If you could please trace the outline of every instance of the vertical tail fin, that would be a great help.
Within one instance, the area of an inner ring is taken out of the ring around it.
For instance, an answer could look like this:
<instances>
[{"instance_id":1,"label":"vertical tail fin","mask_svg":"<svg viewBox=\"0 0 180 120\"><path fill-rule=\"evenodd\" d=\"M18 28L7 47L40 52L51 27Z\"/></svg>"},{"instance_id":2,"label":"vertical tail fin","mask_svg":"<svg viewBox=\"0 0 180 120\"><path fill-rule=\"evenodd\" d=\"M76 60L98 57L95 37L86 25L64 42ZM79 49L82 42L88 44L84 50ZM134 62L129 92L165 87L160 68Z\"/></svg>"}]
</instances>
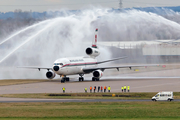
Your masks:
<instances>
[{"instance_id":1,"label":"vertical tail fin","mask_svg":"<svg viewBox=\"0 0 180 120\"><path fill-rule=\"evenodd\" d=\"M97 40L98 28L96 28L95 33L95 39L92 44L93 49L94 48L97 48Z\"/></svg>"},{"instance_id":2,"label":"vertical tail fin","mask_svg":"<svg viewBox=\"0 0 180 120\"><path fill-rule=\"evenodd\" d=\"M97 46L97 39L98 29L96 29L95 32L95 38L92 43L92 47L88 47L86 50L86 54L93 58L97 57L98 55L99 57L100 52Z\"/></svg>"}]
</instances>

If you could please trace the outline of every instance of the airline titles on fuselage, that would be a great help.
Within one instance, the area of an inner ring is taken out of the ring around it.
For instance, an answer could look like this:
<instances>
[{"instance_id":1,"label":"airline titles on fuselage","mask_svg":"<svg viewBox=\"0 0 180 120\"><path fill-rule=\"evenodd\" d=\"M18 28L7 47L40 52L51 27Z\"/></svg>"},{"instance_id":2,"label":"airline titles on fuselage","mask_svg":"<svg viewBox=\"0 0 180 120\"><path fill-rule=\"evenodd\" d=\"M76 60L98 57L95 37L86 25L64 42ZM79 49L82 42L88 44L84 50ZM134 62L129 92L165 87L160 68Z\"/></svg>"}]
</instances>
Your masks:
<instances>
[{"instance_id":1,"label":"airline titles on fuselage","mask_svg":"<svg viewBox=\"0 0 180 120\"><path fill-rule=\"evenodd\" d=\"M70 62L81 62L85 60L82 59L73 59L75 60L70 60Z\"/></svg>"}]
</instances>

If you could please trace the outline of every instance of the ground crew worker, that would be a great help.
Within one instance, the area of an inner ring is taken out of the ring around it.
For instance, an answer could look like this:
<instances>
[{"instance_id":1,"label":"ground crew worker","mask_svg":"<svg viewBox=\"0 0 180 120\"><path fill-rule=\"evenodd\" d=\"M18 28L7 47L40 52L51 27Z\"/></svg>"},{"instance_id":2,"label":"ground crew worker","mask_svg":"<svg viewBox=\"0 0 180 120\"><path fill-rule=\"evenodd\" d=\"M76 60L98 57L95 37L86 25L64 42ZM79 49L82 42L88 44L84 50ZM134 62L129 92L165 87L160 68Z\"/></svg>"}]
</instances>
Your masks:
<instances>
[{"instance_id":1,"label":"ground crew worker","mask_svg":"<svg viewBox=\"0 0 180 120\"><path fill-rule=\"evenodd\" d=\"M111 88L109 85L108 90L109 93L111 89Z\"/></svg>"},{"instance_id":2,"label":"ground crew worker","mask_svg":"<svg viewBox=\"0 0 180 120\"><path fill-rule=\"evenodd\" d=\"M124 92L126 92L126 84L124 87Z\"/></svg>"},{"instance_id":3,"label":"ground crew worker","mask_svg":"<svg viewBox=\"0 0 180 120\"><path fill-rule=\"evenodd\" d=\"M104 92L106 92L106 86L104 86Z\"/></svg>"},{"instance_id":4,"label":"ground crew worker","mask_svg":"<svg viewBox=\"0 0 180 120\"><path fill-rule=\"evenodd\" d=\"M65 87L62 88L63 92L64 94L65 92Z\"/></svg>"},{"instance_id":5,"label":"ground crew worker","mask_svg":"<svg viewBox=\"0 0 180 120\"><path fill-rule=\"evenodd\" d=\"M84 89L87 94L87 88Z\"/></svg>"},{"instance_id":6,"label":"ground crew worker","mask_svg":"<svg viewBox=\"0 0 180 120\"><path fill-rule=\"evenodd\" d=\"M100 86L98 86L98 93L100 89Z\"/></svg>"},{"instance_id":7,"label":"ground crew worker","mask_svg":"<svg viewBox=\"0 0 180 120\"><path fill-rule=\"evenodd\" d=\"M96 86L94 86L94 94L96 90Z\"/></svg>"},{"instance_id":8,"label":"ground crew worker","mask_svg":"<svg viewBox=\"0 0 180 120\"><path fill-rule=\"evenodd\" d=\"M92 86L90 86L90 94L92 91Z\"/></svg>"},{"instance_id":9,"label":"ground crew worker","mask_svg":"<svg viewBox=\"0 0 180 120\"><path fill-rule=\"evenodd\" d=\"M124 87L122 85L121 89L123 93L123 91Z\"/></svg>"},{"instance_id":10,"label":"ground crew worker","mask_svg":"<svg viewBox=\"0 0 180 120\"><path fill-rule=\"evenodd\" d=\"M101 93L103 91L103 87L101 85Z\"/></svg>"},{"instance_id":11,"label":"ground crew worker","mask_svg":"<svg viewBox=\"0 0 180 120\"><path fill-rule=\"evenodd\" d=\"M126 87L128 88L128 93L130 90L130 86Z\"/></svg>"}]
</instances>

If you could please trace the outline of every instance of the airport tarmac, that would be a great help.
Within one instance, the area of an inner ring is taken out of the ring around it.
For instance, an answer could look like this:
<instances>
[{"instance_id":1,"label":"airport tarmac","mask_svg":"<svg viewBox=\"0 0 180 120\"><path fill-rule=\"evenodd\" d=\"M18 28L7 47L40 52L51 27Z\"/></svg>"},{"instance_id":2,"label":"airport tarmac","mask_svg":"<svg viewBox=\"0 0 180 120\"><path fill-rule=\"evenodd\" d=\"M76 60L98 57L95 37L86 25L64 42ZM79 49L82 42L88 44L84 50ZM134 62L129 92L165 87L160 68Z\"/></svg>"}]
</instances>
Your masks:
<instances>
[{"instance_id":1,"label":"airport tarmac","mask_svg":"<svg viewBox=\"0 0 180 120\"><path fill-rule=\"evenodd\" d=\"M62 83L58 80L54 80L52 81L35 83L23 84L16 85L0 86L0 94L13 94L34 93L62 93L62 88L65 87L66 89L66 93L80 93L84 92L84 88L87 87L89 93L89 87L92 86L92 87L97 86L95 87L102 86L110 86L111 88L111 92L121 92L121 87L125 85L130 87L130 92L154 92L167 91L180 92L180 74L179 76L180 69L176 69L172 70L154 71L147 72L143 72L127 74L110 76L107 76L103 78L99 81L91 81L89 77L84 79L87 81L79 82L75 79L72 78L70 82ZM25 100L9 98L7 100L0 98L0 102L10 101L15 102L19 102L23 101L26 102L30 102L35 101L33 102L37 102L40 100L34 99L25 99ZM50 101L49 99L47 100L42 100L42 98L40 102L46 101L46 102ZM63 102L63 100L59 100L59 102ZM80 102L83 100L76 100ZM55 100L50 100L52 102ZM95 100L90 100L93 101Z\"/></svg>"},{"instance_id":2,"label":"airport tarmac","mask_svg":"<svg viewBox=\"0 0 180 120\"><path fill-rule=\"evenodd\" d=\"M14 94L33 93L62 93L62 88L65 87L66 89L66 93L79 93L84 92L84 88L87 87L89 93L89 87L92 86L92 87L97 86L95 87L102 86L110 86L111 88L111 92L121 92L121 86L128 85L130 86L130 92L151 92L168 91L179 92L180 90L180 79L178 78L150 78L148 79L141 78L137 79L115 79L117 80L109 79L94 82L90 81L80 82L74 82L62 83L59 81L53 81L36 83L24 84L17 85L1 86L0 89L0 94Z\"/></svg>"},{"instance_id":3,"label":"airport tarmac","mask_svg":"<svg viewBox=\"0 0 180 120\"><path fill-rule=\"evenodd\" d=\"M89 80L92 78L88 77L84 79L86 80L82 82L78 82L76 78L72 78L70 82L62 83L58 79L56 82L56 80L45 82L34 83L26 84L12 85L4 86L0 86L0 94L14 94L33 93L62 93L62 88L65 87L66 89L66 93L79 93L84 92L84 88L87 87L89 93L89 87L92 86L92 87L97 86L95 87L102 86L110 86L111 88L111 92L121 92L121 87L125 85L130 87L130 92L152 92L167 91L180 92L180 77L179 72L180 74L180 69L173 69L173 70L153 71L147 72L143 72L127 74L118 75L104 77L99 81L93 81Z\"/></svg>"},{"instance_id":4,"label":"airport tarmac","mask_svg":"<svg viewBox=\"0 0 180 120\"><path fill-rule=\"evenodd\" d=\"M90 81L80 82L76 82L62 83L59 81L42 82L38 83L23 84L17 85L1 86L0 89L0 94L13 94L34 93L62 93L62 87L66 87L66 93L77 93L84 92L85 87L89 88L91 86L111 86L111 92L121 92L121 86L124 85L129 85L130 87L130 92L151 92L168 91L179 92L180 90L180 79L178 78L152 78L146 79L142 78L140 79L106 79L101 81L95 82ZM106 99L108 100L100 99L42 99L22 98L4 98L0 97L0 101L1 103L22 102L126 102L124 101L132 102L136 102L151 101L151 99L145 100L139 100L141 99L135 100L120 100ZM176 101L180 101L180 100L173 100Z\"/></svg>"}]
</instances>

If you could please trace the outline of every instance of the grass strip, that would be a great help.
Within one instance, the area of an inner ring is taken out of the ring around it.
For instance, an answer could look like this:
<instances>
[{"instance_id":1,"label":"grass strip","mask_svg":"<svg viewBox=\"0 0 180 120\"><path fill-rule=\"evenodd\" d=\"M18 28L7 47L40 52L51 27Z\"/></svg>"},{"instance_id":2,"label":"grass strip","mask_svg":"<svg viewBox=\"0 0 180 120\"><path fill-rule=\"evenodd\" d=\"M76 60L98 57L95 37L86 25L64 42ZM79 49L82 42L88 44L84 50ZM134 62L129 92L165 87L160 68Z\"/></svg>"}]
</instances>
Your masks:
<instances>
[{"instance_id":1,"label":"grass strip","mask_svg":"<svg viewBox=\"0 0 180 120\"><path fill-rule=\"evenodd\" d=\"M59 118L64 119L120 119L118 118L127 119L151 119L149 118L158 119L180 119L180 102L110 102L78 103L73 103L69 102L71 103L0 103L0 118L20 118L24 119L31 118L55 119Z\"/></svg>"},{"instance_id":2,"label":"grass strip","mask_svg":"<svg viewBox=\"0 0 180 120\"><path fill-rule=\"evenodd\" d=\"M141 93L63 93L65 94L61 93L57 94L56 92L56 94L52 93L50 94L46 93L32 94L6 94L0 95L0 97L4 97L19 98L39 98L56 99L150 99L157 93L153 92L152 93L150 92L143 92ZM180 92L175 92L173 93L174 95L174 99L180 99ZM119 96L121 97L112 97L112 94L116 94L114 95Z\"/></svg>"}]
</instances>

